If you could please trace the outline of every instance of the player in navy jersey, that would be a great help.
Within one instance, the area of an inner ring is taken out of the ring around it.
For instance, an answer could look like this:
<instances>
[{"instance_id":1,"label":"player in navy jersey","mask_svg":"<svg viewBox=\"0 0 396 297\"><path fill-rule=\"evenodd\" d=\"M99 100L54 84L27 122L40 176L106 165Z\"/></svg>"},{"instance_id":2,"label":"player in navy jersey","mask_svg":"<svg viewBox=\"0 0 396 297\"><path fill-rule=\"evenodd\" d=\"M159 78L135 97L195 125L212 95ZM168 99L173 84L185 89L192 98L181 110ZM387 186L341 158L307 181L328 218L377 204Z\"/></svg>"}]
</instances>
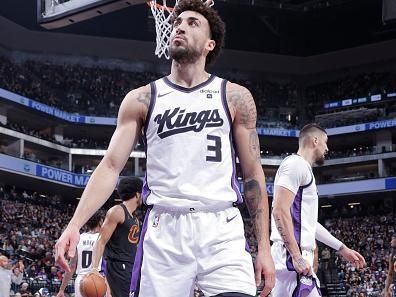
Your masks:
<instances>
[{"instance_id":1,"label":"player in navy jersey","mask_svg":"<svg viewBox=\"0 0 396 297\"><path fill-rule=\"evenodd\" d=\"M114 189L117 178L142 132L146 142L147 170L142 193L143 202L149 206L141 231L141 237L133 268L130 297L183 297L191 295L196 284L207 296L256 296L256 287L265 278L262 296L267 296L274 286L275 270L270 253L268 204L264 173L261 165L260 148L256 127L256 107L251 93L245 88L208 73L205 68L219 53L224 41L225 27L217 12L199 0L181 0L175 9L169 48L172 63L169 75L140 88L131 91L124 99L119 110L117 127L105 156L91 177L72 219L56 245L56 260L59 265L68 270L65 255L72 256L74 246L78 240L77 231L93 212L103 204ZM254 222L258 246L258 250L254 270L251 256L247 250L241 214L234 204L243 202L236 176L236 157L238 157L243 175L245 194L244 199Z\"/></svg>"},{"instance_id":2,"label":"player in navy jersey","mask_svg":"<svg viewBox=\"0 0 396 297\"><path fill-rule=\"evenodd\" d=\"M106 263L105 275L110 288L112 297L129 297L129 292L132 272L132 268L135 256L140 233L140 227L139 220L133 214L137 208L141 203L142 181L136 177L125 177L120 180L117 189L118 195L123 202L109 209L107 213L98 238L94 247L93 252L92 271L97 274L100 270L100 260L104 254L105 263Z\"/></svg>"}]
</instances>

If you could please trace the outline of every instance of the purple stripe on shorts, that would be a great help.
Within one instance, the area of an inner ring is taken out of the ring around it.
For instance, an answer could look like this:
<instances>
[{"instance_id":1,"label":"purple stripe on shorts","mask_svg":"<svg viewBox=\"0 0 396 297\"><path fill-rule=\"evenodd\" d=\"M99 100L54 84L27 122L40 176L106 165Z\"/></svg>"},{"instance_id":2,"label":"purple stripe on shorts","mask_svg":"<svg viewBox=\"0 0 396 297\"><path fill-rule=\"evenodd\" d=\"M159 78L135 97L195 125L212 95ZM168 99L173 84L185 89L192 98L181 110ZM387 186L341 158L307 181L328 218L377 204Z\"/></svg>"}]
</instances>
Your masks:
<instances>
[{"instance_id":1,"label":"purple stripe on shorts","mask_svg":"<svg viewBox=\"0 0 396 297\"><path fill-rule=\"evenodd\" d=\"M105 259L103 258L102 257L102 261L100 270L102 275L105 276L106 276L106 271L107 273L106 267L107 269L107 263Z\"/></svg>"},{"instance_id":2,"label":"purple stripe on shorts","mask_svg":"<svg viewBox=\"0 0 396 297\"><path fill-rule=\"evenodd\" d=\"M147 173L146 171L145 177L143 183L142 196L142 200L145 205L147 200L148 197L151 193L151 191L148 185L147 178Z\"/></svg>"},{"instance_id":3,"label":"purple stripe on shorts","mask_svg":"<svg viewBox=\"0 0 396 297\"><path fill-rule=\"evenodd\" d=\"M294 230L294 235L298 245L299 245L300 248L301 240L301 215L302 199L303 189L304 188L300 187L296 195L292 206L291 213ZM287 255L286 265L288 270L291 271L295 271L295 269L293 265L291 256L287 250L286 257Z\"/></svg>"},{"instance_id":4,"label":"purple stripe on shorts","mask_svg":"<svg viewBox=\"0 0 396 297\"><path fill-rule=\"evenodd\" d=\"M141 270L143 259L143 245L144 239L147 229L148 223L148 219L151 209L150 207L146 212L146 213L140 237L140 239L135 257L132 272L131 282L130 289L130 293L134 293L133 297L138 297L139 293L140 285Z\"/></svg>"},{"instance_id":5,"label":"purple stripe on shorts","mask_svg":"<svg viewBox=\"0 0 396 297\"><path fill-rule=\"evenodd\" d=\"M300 276L302 277L297 276L297 285L294 291L293 292L292 297L305 297L307 296L316 288L320 296L322 296L322 295L314 277L310 276Z\"/></svg>"},{"instance_id":6,"label":"purple stripe on shorts","mask_svg":"<svg viewBox=\"0 0 396 297\"><path fill-rule=\"evenodd\" d=\"M251 249L247 240L245 238L245 250L249 253L251 253Z\"/></svg>"}]
</instances>

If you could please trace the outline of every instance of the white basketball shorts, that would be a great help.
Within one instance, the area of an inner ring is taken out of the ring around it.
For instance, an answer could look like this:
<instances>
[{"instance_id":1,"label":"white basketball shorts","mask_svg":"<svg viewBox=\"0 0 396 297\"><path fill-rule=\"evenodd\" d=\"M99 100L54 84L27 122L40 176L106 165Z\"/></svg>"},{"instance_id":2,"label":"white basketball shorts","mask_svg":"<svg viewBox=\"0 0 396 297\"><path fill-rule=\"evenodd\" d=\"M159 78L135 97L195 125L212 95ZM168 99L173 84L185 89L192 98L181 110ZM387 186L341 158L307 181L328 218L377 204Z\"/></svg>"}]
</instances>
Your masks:
<instances>
[{"instance_id":1,"label":"white basketball shorts","mask_svg":"<svg viewBox=\"0 0 396 297\"><path fill-rule=\"evenodd\" d=\"M195 283L207 297L226 292L236 292L255 296L256 292L252 259L247 247L242 218L238 209L231 206L221 210L213 211L203 211L192 209L183 212L164 209L154 206L146 215L142 229L141 237L132 274L130 297L183 297L192 296Z\"/></svg>"},{"instance_id":2,"label":"white basketball shorts","mask_svg":"<svg viewBox=\"0 0 396 297\"><path fill-rule=\"evenodd\" d=\"M271 294L271 297L317 297L321 296L320 289L320 284L316 274L311 277L300 276L293 270L291 260L287 258L287 251L282 242L274 242L271 248L271 253L275 265L276 273L276 282ZM314 256L313 251L302 250L302 257L313 267Z\"/></svg>"}]
</instances>

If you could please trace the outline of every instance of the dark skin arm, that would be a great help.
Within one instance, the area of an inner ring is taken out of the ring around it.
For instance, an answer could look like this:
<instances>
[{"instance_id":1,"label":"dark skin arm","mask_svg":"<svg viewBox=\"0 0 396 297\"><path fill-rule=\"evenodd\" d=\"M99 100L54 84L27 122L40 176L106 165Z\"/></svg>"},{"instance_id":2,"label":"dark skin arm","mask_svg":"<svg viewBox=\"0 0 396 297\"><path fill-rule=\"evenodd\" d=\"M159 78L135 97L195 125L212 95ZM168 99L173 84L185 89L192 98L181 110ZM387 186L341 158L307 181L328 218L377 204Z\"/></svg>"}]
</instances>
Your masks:
<instances>
[{"instance_id":1,"label":"dark skin arm","mask_svg":"<svg viewBox=\"0 0 396 297\"><path fill-rule=\"evenodd\" d=\"M103 255L104 250L107 243L111 237L118 224L122 224L124 221L124 212L120 205L116 205L110 209L107 213L103 224L102 225L98 239L95 243L93 251L92 262L92 269L98 272L99 270L99 262Z\"/></svg>"}]
</instances>

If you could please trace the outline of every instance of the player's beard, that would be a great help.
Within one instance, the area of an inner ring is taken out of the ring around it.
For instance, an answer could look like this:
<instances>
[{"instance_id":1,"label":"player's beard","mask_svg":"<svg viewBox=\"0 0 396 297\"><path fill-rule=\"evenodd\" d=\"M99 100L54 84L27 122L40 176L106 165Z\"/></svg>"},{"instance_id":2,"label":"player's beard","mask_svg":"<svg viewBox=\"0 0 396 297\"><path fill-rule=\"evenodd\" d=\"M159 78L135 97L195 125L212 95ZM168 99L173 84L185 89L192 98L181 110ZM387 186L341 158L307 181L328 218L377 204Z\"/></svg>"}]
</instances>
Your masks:
<instances>
[{"instance_id":1,"label":"player's beard","mask_svg":"<svg viewBox=\"0 0 396 297\"><path fill-rule=\"evenodd\" d=\"M200 55L200 52L195 48L186 47L170 45L169 50L170 58L178 63L183 64L191 64L195 63L198 59Z\"/></svg>"},{"instance_id":2,"label":"player's beard","mask_svg":"<svg viewBox=\"0 0 396 297\"><path fill-rule=\"evenodd\" d=\"M316 164L316 165L320 166L324 165L325 159L325 155L319 155L315 162Z\"/></svg>"}]
</instances>

